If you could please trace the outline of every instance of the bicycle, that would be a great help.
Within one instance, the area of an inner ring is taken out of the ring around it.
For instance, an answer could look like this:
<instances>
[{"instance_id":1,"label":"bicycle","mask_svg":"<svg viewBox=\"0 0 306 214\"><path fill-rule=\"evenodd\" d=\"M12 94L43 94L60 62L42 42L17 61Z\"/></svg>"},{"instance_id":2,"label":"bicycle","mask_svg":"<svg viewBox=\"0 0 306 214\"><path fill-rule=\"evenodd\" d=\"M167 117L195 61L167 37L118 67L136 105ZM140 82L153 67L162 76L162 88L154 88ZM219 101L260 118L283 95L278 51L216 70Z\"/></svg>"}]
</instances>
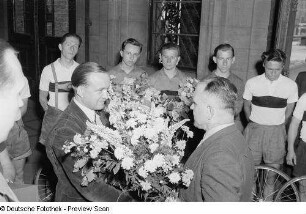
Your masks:
<instances>
[{"instance_id":1,"label":"bicycle","mask_svg":"<svg viewBox=\"0 0 306 214\"><path fill-rule=\"evenodd\" d=\"M298 202L305 201L305 197L301 197L302 193L304 196L306 193L306 176L301 176L292 179L283 185L283 186L278 192L276 196L276 201L289 202Z\"/></svg>"},{"instance_id":2,"label":"bicycle","mask_svg":"<svg viewBox=\"0 0 306 214\"><path fill-rule=\"evenodd\" d=\"M255 179L252 193L254 202L275 201L277 201L277 194L288 181L291 180L290 177L281 171L277 169L264 165L257 165L259 166L255 166ZM274 177L274 179L273 184L269 185L274 187L273 188L271 192L270 191L268 195L265 195L265 189L268 185L267 180L268 182L268 178ZM296 188L293 188L293 191L296 191Z\"/></svg>"}]
</instances>

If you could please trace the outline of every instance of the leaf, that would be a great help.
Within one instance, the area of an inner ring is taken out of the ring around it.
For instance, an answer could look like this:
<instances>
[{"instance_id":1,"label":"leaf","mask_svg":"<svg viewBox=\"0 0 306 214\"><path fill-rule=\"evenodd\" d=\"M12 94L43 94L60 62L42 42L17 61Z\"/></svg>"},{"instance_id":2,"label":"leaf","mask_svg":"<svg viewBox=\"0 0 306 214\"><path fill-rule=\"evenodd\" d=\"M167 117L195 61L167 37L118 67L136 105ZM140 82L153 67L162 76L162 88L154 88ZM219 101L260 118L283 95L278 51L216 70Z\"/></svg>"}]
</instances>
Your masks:
<instances>
[{"instance_id":1,"label":"leaf","mask_svg":"<svg viewBox=\"0 0 306 214\"><path fill-rule=\"evenodd\" d=\"M117 174L119 170L121 165L119 164L121 163L117 163L115 167L113 169L114 174Z\"/></svg>"}]
</instances>

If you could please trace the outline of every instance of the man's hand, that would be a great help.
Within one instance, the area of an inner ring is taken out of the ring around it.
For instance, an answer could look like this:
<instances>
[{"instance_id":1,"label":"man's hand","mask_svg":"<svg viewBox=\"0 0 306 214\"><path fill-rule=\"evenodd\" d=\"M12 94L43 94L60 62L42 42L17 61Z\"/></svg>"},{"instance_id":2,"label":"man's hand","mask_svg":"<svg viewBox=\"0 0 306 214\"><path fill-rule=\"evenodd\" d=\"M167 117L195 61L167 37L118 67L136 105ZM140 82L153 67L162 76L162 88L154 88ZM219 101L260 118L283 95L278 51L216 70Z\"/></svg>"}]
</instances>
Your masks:
<instances>
[{"instance_id":1,"label":"man's hand","mask_svg":"<svg viewBox=\"0 0 306 214\"><path fill-rule=\"evenodd\" d=\"M296 165L296 155L294 151L288 151L286 158L286 160L287 164L292 166Z\"/></svg>"},{"instance_id":2,"label":"man's hand","mask_svg":"<svg viewBox=\"0 0 306 214\"><path fill-rule=\"evenodd\" d=\"M4 173L2 173L5 179L10 182L13 182L15 179L16 172L13 164L9 157L7 149L4 149L0 154L0 162L3 172Z\"/></svg>"}]
</instances>

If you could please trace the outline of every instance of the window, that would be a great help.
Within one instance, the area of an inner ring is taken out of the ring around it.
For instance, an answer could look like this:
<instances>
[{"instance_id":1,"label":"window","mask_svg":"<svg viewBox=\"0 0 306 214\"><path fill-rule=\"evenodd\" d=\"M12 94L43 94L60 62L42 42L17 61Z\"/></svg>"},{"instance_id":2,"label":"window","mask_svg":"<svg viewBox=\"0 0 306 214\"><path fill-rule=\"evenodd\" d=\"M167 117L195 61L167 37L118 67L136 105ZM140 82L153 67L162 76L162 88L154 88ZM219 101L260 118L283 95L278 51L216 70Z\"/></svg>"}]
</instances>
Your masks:
<instances>
[{"instance_id":1,"label":"window","mask_svg":"<svg viewBox=\"0 0 306 214\"><path fill-rule=\"evenodd\" d=\"M197 66L199 33L200 31L201 9L201 1L181 0L151 0L151 32L150 36L149 59L149 63L154 65L158 63L158 55L161 45L167 42L172 42L178 44L180 47L181 55L181 59L178 67L195 71Z\"/></svg>"},{"instance_id":2,"label":"window","mask_svg":"<svg viewBox=\"0 0 306 214\"><path fill-rule=\"evenodd\" d=\"M292 45L290 61L289 69L292 70L298 69L306 66L306 0L298 0L298 4L296 14L295 25L294 29Z\"/></svg>"},{"instance_id":3,"label":"window","mask_svg":"<svg viewBox=\"0 0 306 214\"><path fill-rule=\"evenodd\" d=\"M45 18L46 22L45 27L45 35L50 36L60 37L66 33L69 32L69 15L67 12L69 7L69 3L68 0L46 0L45 9Z\"/></svg>"}]
</instances>

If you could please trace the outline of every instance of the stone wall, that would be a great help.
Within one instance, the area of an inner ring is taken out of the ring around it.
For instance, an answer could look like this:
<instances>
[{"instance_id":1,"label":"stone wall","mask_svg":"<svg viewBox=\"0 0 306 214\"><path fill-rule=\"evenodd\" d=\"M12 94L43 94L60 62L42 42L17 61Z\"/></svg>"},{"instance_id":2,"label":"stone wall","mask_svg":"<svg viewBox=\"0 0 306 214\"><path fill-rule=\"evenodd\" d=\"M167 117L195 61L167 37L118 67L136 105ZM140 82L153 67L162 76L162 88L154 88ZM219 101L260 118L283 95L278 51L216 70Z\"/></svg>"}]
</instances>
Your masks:
<instances>
[{"instance_id":1,"label":"stone wall","mask_svg":"<svg viewBox=\"0 0 306 214\"><path fill-rule=\"evenodd\" d=\"M267 46L268 27L269 25L271 5L271 0L202 0L202 10L199 55L197 76L200 78L210 73L207 67L209 58L214 49L218 44L226 42L231 44L235 48L236 61L233 67L233 72L245 80L258 74L257 73L255 66L260 58L262 52L266 50Z\"/></svg>"},{"instance_id":2,"label":"stone wall","mask_svg":"<svg viewBox=\"0 0 306 214\"><path fill-rule=\"evenodd\" d=\"M104 67L109 68L118 63L121 43L126 39L132 37L140 41L144 45L142 55L138 62L139 65L145 65L147 56L148 28L149 1L129 0L90 0L89 17L91 24L89 31L89 60L100 63ZM85 0L77 0L77 32L85 39ZM84 50L80 50L79 57L81 59L85 59L85 54Z\"/></svg>"}]
</instances>

